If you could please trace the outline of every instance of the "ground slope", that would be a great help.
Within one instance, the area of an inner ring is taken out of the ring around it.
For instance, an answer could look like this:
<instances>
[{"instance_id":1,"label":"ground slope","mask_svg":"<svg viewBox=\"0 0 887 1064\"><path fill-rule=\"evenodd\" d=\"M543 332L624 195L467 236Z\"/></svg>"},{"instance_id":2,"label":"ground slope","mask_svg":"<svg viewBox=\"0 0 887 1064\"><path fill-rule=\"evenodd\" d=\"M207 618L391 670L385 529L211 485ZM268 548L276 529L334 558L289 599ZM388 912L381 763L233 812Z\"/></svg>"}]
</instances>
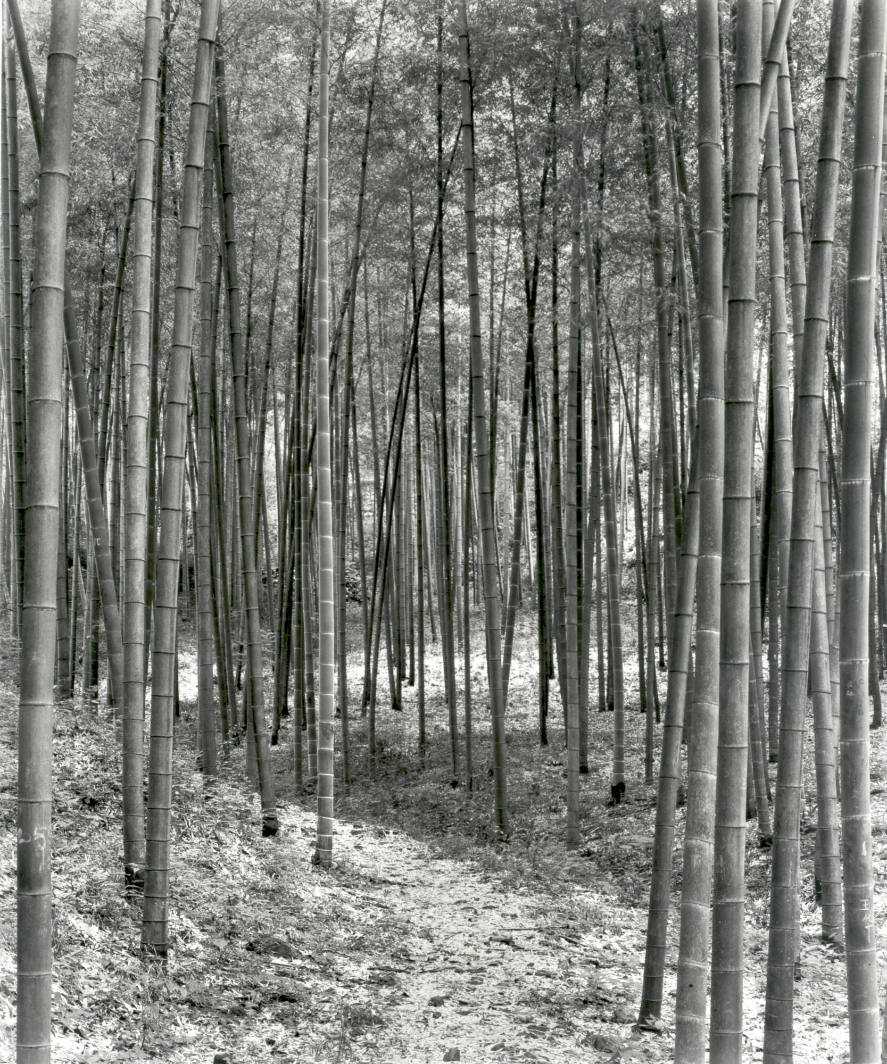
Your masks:
<instances>
[{"instance_id":1,"label":"ground slope","mask_svg":"<svg viewBox=\"0 0 887 1064\"><path fill-rule=\"evenodd\" d=\"M509 763L514 830L509 843L494 840L486 729L479 723L474 792L450 786L445 740L439 741L421 770L412 745L414 698L379 731L385 740L376 778L360 777L339 798L333 869L312 868L313 796L293 789L289 745L273 751L281 796L281 833L275 839L260 838L258 803L242 782L243 747L235 747L215 786L207 791L194 767L192 710L178 724L172 850L171 956L166 970L145 965L138 954L138 908L122 896L118 735L107 712L65 702L56 711L54 816L55 968L54 1060L63 1064L154 1059L172 1064L290 1062L538 1062L668 1061L671 1057L676 933L673 925L661 1032L634 1029L641 980L653 821L652 790L640 784L642 716L628 712L632 771L627 803L608 810L605 737L611 717L597 714L590 722L599 739L583 789L583 850L567 855L562 847L565 761L559 730L546 749L535 742L532 698L522 699L518 667L509 721ZM798 983L796 1060L800 1063L848 1059L842 958L819 943L810 872L805 870L803 979ZM11 1059L14 1033L14 735L17 704L9 658L0 696L0 1059ZM746 1010L748 1060L761 1059L768 861L749 831ZM884 837L887 828L883 744L877 735L873 770L879 925L885 920ZM433 682L429 693L431 718L439 729L444 715ZM814 836L804 834L806 870Z\"/></svg>"}]
</instances>

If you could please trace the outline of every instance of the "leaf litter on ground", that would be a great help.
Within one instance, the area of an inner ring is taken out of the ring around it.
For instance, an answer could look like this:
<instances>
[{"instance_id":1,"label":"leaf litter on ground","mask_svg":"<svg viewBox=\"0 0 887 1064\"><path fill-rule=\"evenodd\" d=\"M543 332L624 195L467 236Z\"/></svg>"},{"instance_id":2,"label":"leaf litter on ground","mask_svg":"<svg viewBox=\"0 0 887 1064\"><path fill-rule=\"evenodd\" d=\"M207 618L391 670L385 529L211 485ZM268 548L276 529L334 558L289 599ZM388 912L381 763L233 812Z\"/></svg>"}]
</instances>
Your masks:
<instances>
[{"instance_id":1,"label":"leaf litter on ground","mask_svg":"<svg viewBox=\"0 0 887 1064\"><path fill-rule=\"evenodd\" d=\"M508 721L513 827L509 843L498 842L493 829L490 728L477 706L474 789L451 788L442 689L427 699L430 730L439 737L420 769L416 754L415 693L407 688L403 713L379 718L383 751L375 778L361 770L348 789L339 784L333 869L326 873L310 866L315 818L312 795L294 791L289 731L273 753L280 800L280 835L264 840L259 833L258 802L243 780L241 747L209 787L194 768L193 644L182 639L183 719L177 722L169 964L146 964L139 954L139 909L123 892L118 731L107 710L66 702L57 708L54 753L54 1059L59 1062L158 1060L169 1064L376 1061L404 1064L448 1060L537 1064L624 1061L658 1064L671 1059L680 875L676 861L663 1022L644 1032L635 1027L641 982L653 824L652 791L641 783L643 716L628 710L629 801L606 809L609 715L591 716L591 773L583 781L583 849L568 854L563 846L565 756L556 691L550 713L551 746L540 748L536 738L531 627L525 624L515 653ZM818 944L818 910L802 906L804 957L796 1009L796 1060L847 1060L846 1002L841 955ZM16 693L6 668L0 691L0 779L4 843L0 914L0 1045L14 1042L14 810ZM752 1060L761 1056L770 856L757 850L749 830L746 1033ZM875 825L887 825L887 764L880 733L872 733ZM884 841L876 829L877 912L884 922ZM810 880L812 836L806 836L805 886ZM353 690L359 690L359 666L353 666ZM429 671L441 667L431 647ZM678 810L678 848L684 823Z\"/></svg>"}]
</instances>

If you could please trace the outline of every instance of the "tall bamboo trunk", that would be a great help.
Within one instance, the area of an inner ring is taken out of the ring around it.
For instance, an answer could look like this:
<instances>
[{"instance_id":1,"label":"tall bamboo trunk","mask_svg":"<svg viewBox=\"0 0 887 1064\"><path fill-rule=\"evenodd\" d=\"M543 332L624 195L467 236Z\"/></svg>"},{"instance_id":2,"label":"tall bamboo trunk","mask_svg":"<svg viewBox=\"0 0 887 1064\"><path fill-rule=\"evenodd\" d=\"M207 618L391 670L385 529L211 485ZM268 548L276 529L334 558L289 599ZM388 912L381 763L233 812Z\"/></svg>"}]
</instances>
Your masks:
<instances>
[{"instance_id":1,"label":"tall bamboo trunk","mask_svg":"<svg viewBox=\"0 0 887 1064\"><path fill-rule=\"evenodd\" d=\"M746 775L747 766L749 650L750 642L749 573L752 490L753 405L754 399L753 360L755 309L755 264L758 193L758 117L760 92L761 6L758 0L748 0L737 5L733 155L730 207L729 302L725 360L725 436L731 445L725 450L721 606L720 694L714 847L715 876L712 921L712 975L710 1041L712 1059L728 1064L742 1060L742 1014Z\"/></svg>"},{"instance_id":2,"label":"tall bamboo trunk","mask_svg":"<svg viewBox=\"0 0 887 1064\"><path fill-rule=\"evenodd\" d=\"M577 429L581 415L581 237L582 187L580 178L583 161L581 116L580 47L580 28L578 16L574 16L573 49L573 90L572 139L573 167L570 197L570 288L565 462L563 491L564 552L561 562L565 594L563 602L566 676L562 689L565 693L564 708L567 738L567 793L566 844L568 848L576 848L581 840L579 825L579 783L581 752L581 738L579 692L579 530L582 521L577 519L577 500L580 461L578 451Z\"/></svg>"},{"instance_id":3,"label":"tall bamboo trunk","mask_svg":"<svg viewBox=\"0 0 887 1064\"><path fill-rule=\"evenodd\" d=\"M443 125L443 0L439 0L437 7L436 74L436 161L437 219L436 249L438 346L440 397L440 451L442 568L441 625L444 661L444 677L450 738L450 759L453 778L458 778L458 722L456 702L454 612L457 615L454 586L454 520L452 512L449 460L449 413L447 395L447 352L445 314L445 275L443 221L444 192Z\"/></svg>"},{"instance_id":4,"label":"tall bamboo trunk","mask_svg":"<svg viewBox=\"0 0 887 1064\"><path fill-rule=\"evenodd\" d=\"M476 228L474 124L466 0L458 0L458 26L462 112L463 177L465 198L467 286L469 306L471 374L473 383L472 410L475 444L475 465L478 487L478 506L484 579L483 584L486 625L486 656L493 730L496 823L501 834L507 835L510 831L507 806L506 757L501 661L500 602L498 592L498 550L494 523L490 476L489 435L484 397L484 371L482 359Z\"/></svg>"},{"instance_id":5,"label":"tall bamboo trunk","mask_svg":"<svg viewBox=\"0 0 887 1064\"><path fill-rule=\"evenodd\" d=\"M209 777L216 775L217 760L213 682L213 638L211 556L211 509L210 490L212 441L210 399L211 379L210 375L211 349L216 339L213 328L213 284L215 249L213 243L212 216L212 170L204 167L203 212L201 227L200 304L200 341L197 372L197 486L198 496L196 512L198 680L198 714L200 745L200 762L203 773ZM207 132L206 151L212 152L213 131L211 122Z\"/></svg>"},{"instance_id":6,"label":"tall bamboo trunk","mask_svg":"<svg viewBox=\"0 0 887 1064\"><path fill-rule=\"evenodd\" d=\"M586 280L588 295L587 319L592 357L593 394L597 421L597 432L600 455L600 471L607 559L607 602L609 618L608 628L612 671L613 721L613 754L610 778L610 805L619 804L625 793L624 764L624 693L620 574L615 495L613 483L610 431L610 416L604 372L599 312L594 270L586 266ZM585 193L584 165L579 165L579 195L583 210L584 251L587 265L593 262L593 247L590 222ZM579 163L584 153L579 142Z\"/></svg>"},{"instance_id":7,"label":"tall bamboo trunk","mask_svg":"<svg viewBox=\"0 0 887 1064\"><path fill-rule=\"evenodd\" d=\"M677 592L678 547L681 533L680 479L679 474L673 399L669 320L670 295L666 283L661 198L659 184L657 144L649 112L651 105L649 86L639 29L637 25L633 30L634 53L641 117L642 141L650 223L654 286L656 291L657 351L660 402L662 481L662 524L664 535L664 573L666 624L670 633Z\"/></svg>"},{"instance_id":8,"label":"tall bamboo trunk","mask_svg":"<svg viewBox=\"0 0 887 1064\"><path fill-rule=\"evenodd\" d=\"M17 967L17 1059L20 1064L47 1064L50 1060L52 957L51 829L53 696L56 632L56 591L62 414L62 367L64 276L74 83L77 59L80 4L75 0L54 0L51 11L46 83L46 139L40 155L40 172L35 220L30 357L28 365L28 425L26 459L28 472L25 503L25 542L21 637L21 679L18 726Z\"/></svg>"},{"instance_id":9,"label":"tall bamboo trunk","mask_svg":"<svg viewBox=\"0 0 887 1064\"><path fill-rule=\"evenodd\" d=\"M317 190L317 334L316 338L317 478L319 566L318 579L319 614L319 657L317 831L313 861L325 868L332 861L333 805L333 726L335 693L333 501L331 475L329 350L328 136L329 124L329 0L321 0L321 22L318 121Z\"/></svg>"},{"instance_id":10,"label":"tall bamboo trunk","mask_svg":"<svg viewBox=\"0 0 887 1064\"><path fill-rule=\"evenodd\" d=\"M853 178L848 252L846 337L843 382L843 436L839 579L841 610L839 626L841 714L842 848L844 875L845 933L851 1064L878 1061L880 1052L879 1005L873 890L869 763L869 701L868 697L870 545L870 471L873 339L874 335L878 231L884 106L885 52L887 45L887 12L883 3L865 0L860 10Z\"/></svg>"}]
</instances>

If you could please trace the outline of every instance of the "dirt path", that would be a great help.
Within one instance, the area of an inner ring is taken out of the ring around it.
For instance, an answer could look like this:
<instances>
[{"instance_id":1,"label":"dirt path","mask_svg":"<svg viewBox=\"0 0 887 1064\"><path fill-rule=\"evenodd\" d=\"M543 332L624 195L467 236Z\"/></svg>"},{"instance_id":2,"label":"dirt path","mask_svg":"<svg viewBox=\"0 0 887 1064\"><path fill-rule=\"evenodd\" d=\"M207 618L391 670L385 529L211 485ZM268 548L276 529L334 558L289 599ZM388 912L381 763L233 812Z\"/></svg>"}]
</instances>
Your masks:
<instances>
[{"instance_id":1,"label":"dirt path","mask_svg":"<svg viewBox=\"0 0 887 1064\"><path fill-rule=\"evenodd\" d=\"M338 953L336 963L339 979L355 986L355 1000L343 1015L348 1037L342 1059L401 1061L519 1061L546 1064L574 1060L665 1060L668 1052L656 1034L632 1034L632 1000L638 978L635 935L612 919L604 940L599 918L606 900L568 885L560 898L509 888L466 863L435 856L430 847L401 834L367 826L341 823L336 838L336 866L331 873L314 873L314 883L320 901L339 902L349 949ZM287 810L283 821L297 861L307 859L309 841L303 834L311 815Z\"/></svg>"}]
</instances>

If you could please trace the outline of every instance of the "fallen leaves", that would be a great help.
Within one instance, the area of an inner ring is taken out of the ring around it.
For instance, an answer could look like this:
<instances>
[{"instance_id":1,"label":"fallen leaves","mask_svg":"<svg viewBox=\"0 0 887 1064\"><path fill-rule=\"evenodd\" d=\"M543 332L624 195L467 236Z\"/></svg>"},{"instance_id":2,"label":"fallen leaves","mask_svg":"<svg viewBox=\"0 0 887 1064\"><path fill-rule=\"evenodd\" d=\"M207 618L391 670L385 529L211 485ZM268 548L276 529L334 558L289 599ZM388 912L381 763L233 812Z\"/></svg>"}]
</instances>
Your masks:
<instances>
[{"instance_id":1,"label":"fallen leaves","mask_svg":"<svg viewBox=\"0 0 887 1064\"><path fill-rule=\"evenodd\" d=\"M663 1016L635 1027L642 966L653 822L648 793L633 781L631 799L609 812L602 807L606 781L595 764L583 796L584 851L565 855L561 836L563 759L536 746L516 696L509 715L514 780L514 832L509 847L495 845L489 826L488 783L479 769L475 793L449 788L449 766L433 762L420 774L409 752L414 721L408 700L396 723L402 741L386 734L386 769L376 782L361 778L339 799L333 869L322 876L308 866L314 835L313 798L292 794L285 745L274 752L283 786L280 836L263 841L258 834L257 802L241 782L239 765L226 770L210 793L194 770L188 721L178 724L169 968L145 967L138 953L139 911L123 895L117 748L107 721L66 705L58 709L56 743L54 1059L62 1064L155 1060L167 1064L260 1064L348 1060L402 1064L465 1059L467 1064L632 1061L656 1064L669 1058L677 923L670 926ZM796 1059L839 1060L846 1040L846 1002L841 955L817 942L818 911L804 903L804 980L798 984ZM753 847L749 847L747 1016L750 1051L761 1045L769 856ZM12 1046L14 993L12 846L0 855L0 1035ZM0 716L0 779L14 777L13 696ZM875 867L883 882L887 872L883 830L875 838ZM7 842L14 824L12 792L1 788ZM887 824L887 796L878 795L877 826ZM477 762L484 766L485 733L478 724ZM887 915L882 891L876 898L880 922ZM401 796L396 810L389 799L394 785Z\"/></svg>"}]
</instances>

